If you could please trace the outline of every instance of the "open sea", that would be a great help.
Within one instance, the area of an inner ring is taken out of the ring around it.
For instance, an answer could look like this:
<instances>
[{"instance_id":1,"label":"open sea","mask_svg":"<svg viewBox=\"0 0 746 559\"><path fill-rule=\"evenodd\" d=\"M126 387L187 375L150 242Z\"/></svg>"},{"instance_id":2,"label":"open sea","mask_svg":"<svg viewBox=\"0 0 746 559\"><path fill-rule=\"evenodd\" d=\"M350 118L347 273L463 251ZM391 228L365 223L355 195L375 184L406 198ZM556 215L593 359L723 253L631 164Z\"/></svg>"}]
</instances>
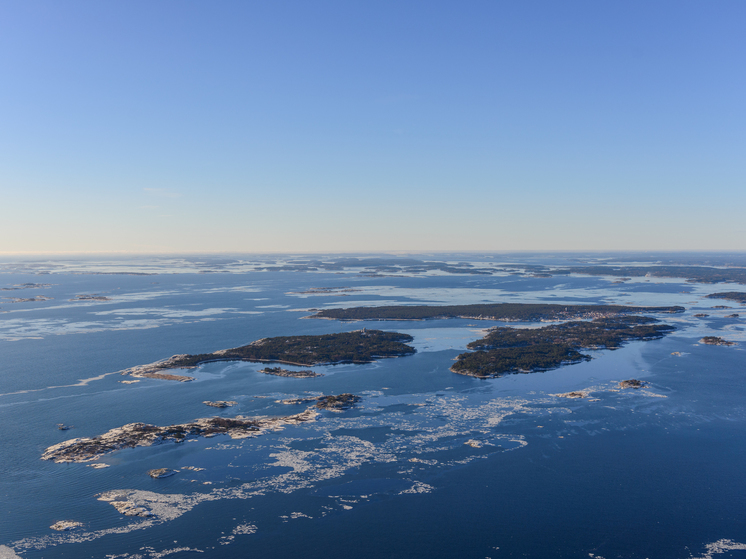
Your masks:
<instances>
[{"instance_id":1,"label":"open sea","mask_svg":"<svg viewBox=\"0 0 746 559\"><path fill-rule=\"evenodd\" d=\"M745 290L744 286L687 283L685 279L634 278L618 284L613 277L570 275L538 277L528 271L496 271L490 274L453 273L440 269L412 272L343 266L327 269L284 262L165 258L136 260L2 260L0 270L0 558L110 558L438 558L746 558L746 309L737 303L703 298L711 292ZM401 304L465 304L487 302L685 306L684 314L656 316L677 330L660 340L628 343L622 349L589 351L593 360L545 372L482 380L449 372L453 359L488 328L506 323L463 319L416 321L354 322L308 319L312 309ZM413 335L416 354L362 365L314 366L323 377L302 379L260 374L263 363L215 362L178 373L196 377L191 383L122 376L119 371L182 353L206 353L268 337L358 330L364 327ZM283 399L349 392L363 397L359 405L345 412L322 411L316 420L240 440L222 436L115 451L91 463L54 463L39 459L47 447L75 437L93 437L134 421L166 426L212 416L281 416L299 413L309 406L281 404ZM152 511L148 517L122 515L106 498L115 495ZM703 345L698 341L708 334L739 342L733 347ZM617 383L632 378L647 381L647 388L620 390ZM153 480L146 472L159 467L179 471L171 477ZM67 532L49 528L62 520L80 524ZM203 401L237 401L237 405L216 410ZM556 394L587 390L588 398L568 399ZM491 259L473 256L473 267L496 265Z\"/></svg>"}]
</instances>

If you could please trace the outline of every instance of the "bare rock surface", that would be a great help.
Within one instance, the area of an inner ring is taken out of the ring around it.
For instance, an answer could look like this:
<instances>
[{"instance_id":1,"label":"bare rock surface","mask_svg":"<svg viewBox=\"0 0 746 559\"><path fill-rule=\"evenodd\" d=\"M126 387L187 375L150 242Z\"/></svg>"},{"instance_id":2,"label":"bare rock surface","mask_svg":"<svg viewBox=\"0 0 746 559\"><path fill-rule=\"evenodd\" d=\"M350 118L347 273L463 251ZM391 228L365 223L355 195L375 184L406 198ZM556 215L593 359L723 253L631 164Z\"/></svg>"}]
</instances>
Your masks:
<instances>
[{"instance_id":1,"label":"bare rock surface","mask_svg":"<svg viewBox=\"0 0 746 559\"><path fill-rule=\"evenodd\" d=\"M276 430L288 425L294 425L314 420L319 413L310 408L296 415L280 417L260 417L248 418L240 416L233 418L214 417L197 419L193 422L162 427L150 424L132 423L113 429L102 435L96 437L71 439L47 448L41 458L59 463L70 462L88 462L93 461L110 452L121 449L155 445L170 442L180 442L190 439L226 434L235 439L257 436L268 430Z\"/></svg>"},{"instance_id":2,"label":"bare rock surface","mask_svg":"<svg viewBox=\"0 0 746 559\"><path fill-rule=\"evenodd\" d=\"M237 405L237 401L203 401L203 405L204 404L211 407L220 408L225 408Z\"/></svg>"},{"instance_id":3,"label":"bare rock surface","mask_svg":"<svg viewBox=\"0 0 746 559\"><path fill-rule=\"evenodd\" d=\"M331 411L342 411L352 407L361 400L361 397L348 393L344 393L339 395L327 395L314 397L294 398L279 400L278 403L289 405L295 405L306 404L315 402L315 408Z\"/></svg>"},{"instance_id":4,"label":"bare rock surface","mask_svg":"<svg viewBox=\"0 0 746 559\"><path fill-rule=\"evenodd\" d=\"M172 476L179 472L178 470L174 470L167 468L160 468L158 469L153 469L148 471L149 476L154 479L158 479Z\"/></svg>"},{"instance_id":5,"label":"bare rock surface","mask_svg":"<svg viewBox=\"0 0 746 559\"><path fill-rule=\"evenodd\" d=\"M647 386L648 384L647 382L636 379L630 379L628 380L624 380L619 383L619 388L624 389L630 388L637 389L642 388Z\"/></svg>"},{"instance_id":6,"label":"bare rock surface","mask_svg":"<svg viewBox=\"0 0 746 559\"><path fill-rule=\"evenodd\" d=\"M586 398L589 393L585 391L573 391L571 392L554 394L554 396L573 399L578 398Z\"/></svg>"},{"instance_id":7,"label":"bare rock surface","mask_svg":"<svg viewBox=\"0 0 746 559\"><path fill-rule=\"evenodd\" d=\"M713 336L704 336L699 342L707 345L726 346L732 346L737 345L736 342L726 340L721 337Z\"/></svg>"},{"instance_id":8,"label":"bare rock surface","mask_svg":"<svg viewBox=\"0 0 746 559\"><path fill-rule=\"evenodd\" d=\"M261 373L284 377L297 378L314 378L324 376L323 374L314 372L313 370L307 370L295 371L289 370L279 367L267 367L260 370Z\"/></svg>"},{"instance_id":9,"label":"bare rock surface","mask_svg":"<svg viewBox=\"0 0 746 559\"><path fill-rule=\"evenodd\" d=\"M80 522L66 520L64 521L59 521L52 525L50 528L57 531L69 531L82 526L83 524Z\"/></svg>"}]
</instances>

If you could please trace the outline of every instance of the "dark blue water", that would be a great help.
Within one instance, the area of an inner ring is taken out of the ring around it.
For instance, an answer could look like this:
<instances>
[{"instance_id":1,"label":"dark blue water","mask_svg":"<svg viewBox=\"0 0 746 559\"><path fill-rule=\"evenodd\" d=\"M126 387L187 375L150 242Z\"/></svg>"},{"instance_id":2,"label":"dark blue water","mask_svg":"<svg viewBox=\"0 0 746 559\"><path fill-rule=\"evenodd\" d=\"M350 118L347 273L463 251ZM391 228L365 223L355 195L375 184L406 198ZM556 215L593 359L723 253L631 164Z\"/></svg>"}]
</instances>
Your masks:
<instances>
[{"instance_id":1,"label":"dark blue water","mask_svg":"<svg viewBox=\"0 0 746 559\"><path fill-rule=\"evenodd\" d=\"M0 464L1 478L0 557L289 557L575 557L674 558L746 556L746 480L746 373L744 320L727 318L702 296L718 288L667 280L611 284L608 279L588 277L533 278L512 276L359 277L356 273L259 272L239 274L80 275L0 275L1 287L29 282L50 283L48 288L0 292L0 297L48 296L50 301L0 304ZM594 360L544 373L479 380L450 373L451 361L492 322L461 320L344 323L303 319L311 308L407 303L473 303L485 301L622 303L687 306L686 314L667 318L679 329L664 340L631 344L619 350L593 352ZM199 353L241 345L262 337L355 330L362 327L404 331L414 336L417 355L370 364L315 367L322 378L296 379L262 375L258 363L212 363L188 372L197 380L183 383L146 379L131 385L116 371L180 353ZM313 422L238 441L224 437L113 452L96 461L109 467L96 470L84 464L57 464L39 460L46 447L73 437L90 437L133 421L167 425L215 415L288 415L306 408L278 403L285 398L345 392L362 395L361 406L343 413L324 412ZM114 491L153 510L153 518L126 517L100 497ZM703 335L719 335L742 343L733 348L697 344ZM297 294L312 287L343 287L356 289L319 297ZM616 383L632 377L649 381L648 389L619 391ZM161 466L180 470L173 476L153 481L145 472ZM103 294L112 300L92 303L68 301L78 294ZM203 405L204 400L235 400L238 405L220 411ZM60 519L82 523L69 533L49 529ZM554 395L575 390L588 390L591 397L574 401ZM691 315L706 310L711 316L703 320ZM74 426L68 431L57 430L56 423Z\"/></svg>"}]
</instances>

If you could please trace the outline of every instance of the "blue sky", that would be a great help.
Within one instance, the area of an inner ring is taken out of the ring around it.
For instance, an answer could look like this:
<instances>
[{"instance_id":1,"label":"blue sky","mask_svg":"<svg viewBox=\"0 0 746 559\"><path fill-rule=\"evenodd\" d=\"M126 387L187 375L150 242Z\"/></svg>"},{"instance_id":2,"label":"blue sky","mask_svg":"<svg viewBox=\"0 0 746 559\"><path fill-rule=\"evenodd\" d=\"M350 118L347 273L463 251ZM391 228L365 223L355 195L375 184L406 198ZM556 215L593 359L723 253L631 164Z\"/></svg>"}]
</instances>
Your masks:
<instances>
[{"instance_id":1,"label":"blue sky","mask_svg":"<svg viewBox=\"0 0 746 559\"><path fill-rule=\"evenodd\" d=\"M0 252L305 252L501 250L746 249L746 71L746 4L741 1L595 1L354 2L38 1L0 2Z\"/></svg>"}]
</instances>

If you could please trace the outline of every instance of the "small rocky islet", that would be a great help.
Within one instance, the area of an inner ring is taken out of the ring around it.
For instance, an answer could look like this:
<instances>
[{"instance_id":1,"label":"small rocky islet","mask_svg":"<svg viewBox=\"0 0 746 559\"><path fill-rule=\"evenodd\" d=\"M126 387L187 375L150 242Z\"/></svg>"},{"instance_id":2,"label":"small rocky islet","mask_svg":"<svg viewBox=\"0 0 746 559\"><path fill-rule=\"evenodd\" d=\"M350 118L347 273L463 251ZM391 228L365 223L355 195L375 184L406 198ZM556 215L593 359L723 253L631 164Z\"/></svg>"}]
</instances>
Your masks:
<instances>
[{"instance_id":1,"label":"small rocky islet","mask_svg":"<svg viewBox=\"0 0 746 559\"><path fill-rule=\"evenodd\" d=\"M700 339L700 343L707 345L724 346L734 346L738 343L731 341L725 340L724 338L715 336L706 336Z\"/></svg>"},{"instance_id":2,"label":"small rocky islet","mask_svg":"<svg viewBox=\"0 0 746 559\"><path fill-rule=\"evenodd\" d=\"M237 405L237 401L203 401L203 405L204 404L208 406L217 408L222 409L236 405Z\"/></svg>"},{"instance_id":3,"label":"small rocky islet","mask_svg":"<svg viewBox=\"0 0 746 559\"><path fill-rule=\"evenodd\" d=\"M648 386L647 382L636 379L631 379L627 380L620 381L618 385L620 389L626 389L630 388L635 389L643 388Z\"/></svg>"},{"instance_id":4,"label":"small rocky islet","mask_svg":"<svg viewBox=\"0 0 746 559\"><path fill-rule=\"evenodd\" d=\"M314 372L313 370L305 370L295 371L286 369L279 367L267 367L258 371L261 373L288 378L313 378L322 377L323 374Z\"/></svg>"}]
</instances>

